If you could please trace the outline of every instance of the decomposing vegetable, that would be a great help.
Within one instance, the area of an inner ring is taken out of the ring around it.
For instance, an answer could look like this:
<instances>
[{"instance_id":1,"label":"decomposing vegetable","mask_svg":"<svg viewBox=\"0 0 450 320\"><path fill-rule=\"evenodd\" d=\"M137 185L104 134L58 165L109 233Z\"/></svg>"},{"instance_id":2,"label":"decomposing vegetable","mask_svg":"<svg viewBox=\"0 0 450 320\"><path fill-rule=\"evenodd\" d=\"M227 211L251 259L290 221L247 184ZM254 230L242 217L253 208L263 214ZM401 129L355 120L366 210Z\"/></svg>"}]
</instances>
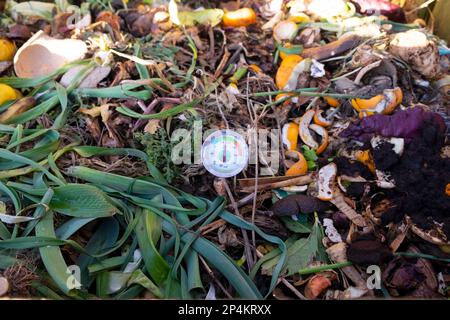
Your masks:
<instances>
[{"instance_id":1,"label":"decomposing vegetable","mask_svg":"<svg viewBox=\"0 0 450 320\"><path fill-rule=\"evenodd\" d=\"M346 17L350 17L355 13L355 9L353 5L347 1L341 0L330 0L326 1L318 0L311 0L307 1L300 1L306 8L307 13L317 19L321 19L330 20Z\"/></svg>"},{"instance_id":2,"label":"decomposing vegetable","mask_svg":"<svg viewBox=\"0 0 450 320\"><path fill-rule=\"evenodd\" d=\"M24 22L32 24L40 19L45 19L50 20L52 16L52 12L56 9L56 5L53 3L49 3L41 1L28 1L17 3L14 1L10 1L8 8L11 15L14 20L17 21L20 19L24 19Z\"/></svg>"},{"instance_id":3,"label":"decomposing vegetable","mask_svg":"<svg viewBox=\"0 0 450 320\"><path fill-rule=\"evenodd\" d=\"M444 234L444 238L433 230L430 230L426 231L414 224L412 224L411 227L411 231L416 235L424 240L428 242L439 246L443 246L450 245L450 240L446 239L445 235ZM409 221L410 219L411 218L407 217Z\"/></svg>"},{"instance_id":4,"label":"decomposing vegetable","mask_svg":"<svg viewBox=\"0 0 450 320\"><path fill-rule=\"evenodd\" d=\"M416 288L425 280L425 276L420 268L415 264L406 260L401 258L398 258L390 262L390 263L383 272L382 278L388 286L396 289L402 291L408 291L412 290Z\"/></svg>"},{"instance_id":5,"label":"decomposing vegetable","mask_svg":"<svg viewBox=\"0 0 450 320\"><path fill-rule=\"evenodd\" d=\"M437 45L434 41L428 39L426 34L418 30L410 30L406 32L395 34L389 45L389 51L394 55L402 59L411 66L411 68L427 78L437 78L441 72L439 51Z\"/></svg>"},{"instance_id":6,"label":"decomposing vegetable","mask_svg":"<svg viewBox=\"0 0 450 320\"><path fill-rule=\"evenodd\" d=\"M55 39L44 34L43 31L39 31L22 46L17 52L14 58L14 69L18 77L27 78L33 78L47 75L68 63L77 61L83 59L87 52L87 47L84 41L72 39Z\"/></svg>"},{"instance_id":7,"label":"decomposing vegetable","mask_svg":"<svg viewBox=\"0 0 450 320\"><path fill-rule=\"evenodd\" d=\"M78 88L94 88L111 73L111 68L108 66L99 66L101 67L96 67L88 74L82 79ZM67 71L62 77L60 81L61 85L67 88L71 85L78 75L83 69L83 66L75 66Z\"/></svg>"},{"instance_id":8,"label":"decomposing vegetable","mask_svg":"<svg viewBox=\"0 0 450 320\"><path fill-rule=\"evenodd\" d=\"M337 278L336 274L332 272L324 272L316 275L311 278L308 282L305 288L305 297L308 299L315 299L319 297L327 288L331 286L333 281Z\"/></svg>"},{"instance_id":9,"label":"decomposing vegetable","mask_svg":"<svg viewBox=\"0 0 450 320\"><path fill-rule=\"evenodd\" d=\"M415 107L404 110L400 110L392 115L383 115L379 114L359 120L352 124L340 134L343 137L350 137L357 140L365 142L370 141L371 137L375 135L380 135L386 137L400 137L408 141L418 136L423 125L430 122L440 131L444 134L446 126L444 119L437 113L425 111L422 107Z\"/></svg>"},{"instance_id":10,"label":"decomposing vegetable","mask_svg":"<svg viewBox=\"0 0 450 320\"><path fill-rule=\"evenodd\" d=\"M295 195L290 195L277 201L272 207L272 211L275 215L280 216L290 216L295 215L300 213L309 214L316 212L323 212L329 209L331 207L328 203L311 196L297 194Z\"/></svg>"},{"instance_id":11,"label":"decomposing vegetable","mask_svg":"<svg viewBox=\"0 0 450 320\"><path fill-rule=\"evenodd\" d=\"M14 55L17 49L14 43L8 39L0 38L0 62L5 61L9 61L13 60Z\"/></svg>"},{"instance_id":12,"label":"decomposing vegetable","mask_svg":"<svg viewBox=\"0 0 450 320\"><path fill-rule=\"evenodd\" d=\"M228 11L224 13L223 18L223 25L226 27L246 27L252 24L256 24L257 18L256 14L253 9L249 8L242 8L234 11Z\"/></svg>"},{"instance_id":13,"label":"decomposing vegetable","mask_svg":"<svg viewBox=\"0 0 450 320\"><path fill-rule=\"evenodd\" d=\"M296 23L290 20L285 20L276 24L273 30L273 35L275 40L279 42L292 40L296 35L298 30L298 27Z\"/></svg>"}]
</instances>

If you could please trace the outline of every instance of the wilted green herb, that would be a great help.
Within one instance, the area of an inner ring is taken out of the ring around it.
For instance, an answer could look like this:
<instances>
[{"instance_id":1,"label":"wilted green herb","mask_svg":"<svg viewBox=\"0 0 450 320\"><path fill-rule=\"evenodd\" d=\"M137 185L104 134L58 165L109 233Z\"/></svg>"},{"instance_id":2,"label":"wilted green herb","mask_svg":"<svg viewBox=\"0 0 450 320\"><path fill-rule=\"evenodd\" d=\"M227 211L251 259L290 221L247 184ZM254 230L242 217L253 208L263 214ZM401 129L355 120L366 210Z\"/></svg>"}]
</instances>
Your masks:
<instances>
[{"instance_id":1,"label":"wilted green herb","mask_svg":"<svg viewBox=\"0 0 450 320\"><path fill-rule=\"evenodd\" d=\"M167 132L163 128L159 128L155 134L143 133L136 133L135 138L145 147L145 151L149 157L149 161L157 167L162 173L166 180L170 183L179 173L179 168L172 162L171 157L171 153L173 145L168 136Z\"/></svg>"}]
</instances>

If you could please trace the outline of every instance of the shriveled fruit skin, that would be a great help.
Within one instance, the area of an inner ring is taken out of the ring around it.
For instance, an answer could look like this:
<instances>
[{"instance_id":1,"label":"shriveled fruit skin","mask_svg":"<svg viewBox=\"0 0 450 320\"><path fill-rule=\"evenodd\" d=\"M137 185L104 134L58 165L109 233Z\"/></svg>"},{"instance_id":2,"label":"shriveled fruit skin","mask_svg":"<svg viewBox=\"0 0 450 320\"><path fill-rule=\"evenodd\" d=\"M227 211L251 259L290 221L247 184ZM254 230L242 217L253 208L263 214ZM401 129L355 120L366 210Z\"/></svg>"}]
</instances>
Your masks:
<instances>
[{"instance_id":1,"label":"shriveled fruit skin","mask_svg":"<svg viewBox=\"0 0 450 320\"><path fill-rule=\"evenodd\" d=\"M305 288L305 294L306 298L311 299L315 299L324 292L327 288L331 286L332 282L332 280L327 277L320 274L313 276L308 282L306 287Z\"/></svg>"},{"instance_id":2,"label":"shriveled fruit skin","mask_svg":"<svg viewBox=\"0 0 450 320\"><path fill-rule=\"evenodd\" d=\"M290 195L278 201L273 205L272 210L273 213L278 216L288 216L295 215L299 213L303 213L307 214L317 212L322 212L326 211L331 207L328 203L320 200L314 197L303 195Z\"/></svg>"},{"instance_id":3,"label":"shriveled fruit skin","mask_svg":"<svg viewBox=\"0 0 450 320\"><path fill-rule=\"evenodd\" d=\"M360 240L349 244L347 251L347 256L348 260L358 265L379 265L391 258L392 254L386 244L373 240Z\"/></svg>"}]
</instances>

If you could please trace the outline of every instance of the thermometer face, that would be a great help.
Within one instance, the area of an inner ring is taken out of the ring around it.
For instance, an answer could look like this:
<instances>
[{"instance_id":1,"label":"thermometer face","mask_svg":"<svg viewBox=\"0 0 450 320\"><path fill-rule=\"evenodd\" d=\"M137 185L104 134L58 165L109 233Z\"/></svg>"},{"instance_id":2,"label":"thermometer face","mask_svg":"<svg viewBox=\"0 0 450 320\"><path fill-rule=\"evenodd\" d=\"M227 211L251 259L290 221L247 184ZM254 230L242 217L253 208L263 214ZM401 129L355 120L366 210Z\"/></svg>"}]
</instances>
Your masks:
<instances>
[{"instance_id":1,"label":"thermometer face","mask_svg":"<svg viewBox=\"0 0 450 320\"><path fill-rule=\"evenodd\" d=\"M208 136L202 146L201 155L202 163L209 172L216 176L225 178L234 176L241 172L244 169L248 162L248 147L243 137L234 131L228 130L219 130Z\"/></svg>"}]
</instances>

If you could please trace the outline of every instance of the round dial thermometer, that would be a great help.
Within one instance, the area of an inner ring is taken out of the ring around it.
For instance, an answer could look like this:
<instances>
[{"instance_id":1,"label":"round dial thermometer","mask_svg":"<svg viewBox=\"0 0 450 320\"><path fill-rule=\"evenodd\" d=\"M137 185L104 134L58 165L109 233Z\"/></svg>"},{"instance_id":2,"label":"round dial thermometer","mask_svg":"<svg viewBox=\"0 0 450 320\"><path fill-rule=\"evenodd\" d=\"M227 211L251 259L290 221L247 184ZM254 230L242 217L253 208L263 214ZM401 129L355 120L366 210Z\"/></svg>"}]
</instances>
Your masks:
<instances>
[{"instance_id":1,"label":"round dial thermometer","mask_svg":"<svg viewBox=\"0 0 450 320\"><path fill-rule=\"evenodd\" d=\"M207 137L202 146L201 153L201 157L203 165L209 172L218 177L223 177L225 178L234 176L241 172L244 169L248 162L248 147L243 137L234 131L228 130L220 130L213 133Z\"/></svg>"}]
</instances>

